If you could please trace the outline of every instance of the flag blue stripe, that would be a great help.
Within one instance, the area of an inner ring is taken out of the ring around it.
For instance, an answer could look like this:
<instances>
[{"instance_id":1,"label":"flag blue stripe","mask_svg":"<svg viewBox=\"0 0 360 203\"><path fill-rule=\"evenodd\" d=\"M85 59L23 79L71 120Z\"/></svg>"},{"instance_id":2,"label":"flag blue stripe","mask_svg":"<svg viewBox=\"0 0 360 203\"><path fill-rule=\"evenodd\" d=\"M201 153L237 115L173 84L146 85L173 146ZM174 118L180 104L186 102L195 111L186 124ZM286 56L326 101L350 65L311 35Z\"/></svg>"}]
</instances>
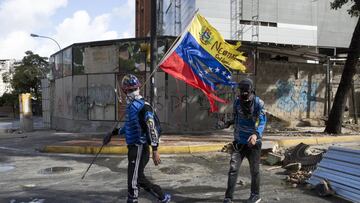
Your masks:
<instances>
[{"instance_id":1,"label":"flag blue stripe","mask_svg":"<svg viewBox=\"0 0 360 203\"><path fill-rule=\"evenodd\" d=\"M181 42L175 50L178 55L190 66L193 71L199 78L213 89L215 90L217 84L220 84L228 86L233 86L236 84L231 79L226 76L231 76L231 72L226 68L215 58L199 45L193 36L189 33L187 33ZM210 72L209 68L212 68L213 72ZM206 66L204 70L203 64ZM217 72L214 70L218 70ZM209 73L205 73L208 71Z\"/></svg>"}]
</instances>

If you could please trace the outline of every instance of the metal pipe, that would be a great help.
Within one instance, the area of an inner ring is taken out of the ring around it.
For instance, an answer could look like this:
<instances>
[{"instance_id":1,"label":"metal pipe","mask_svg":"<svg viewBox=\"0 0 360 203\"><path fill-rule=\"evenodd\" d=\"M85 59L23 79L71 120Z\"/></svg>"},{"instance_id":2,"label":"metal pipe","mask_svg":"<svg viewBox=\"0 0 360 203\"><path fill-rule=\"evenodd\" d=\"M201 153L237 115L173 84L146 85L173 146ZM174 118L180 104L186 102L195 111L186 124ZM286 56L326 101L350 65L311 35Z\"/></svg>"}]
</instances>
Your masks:
<instances>
[{"instance_id":1,"label":"metal pipe","mask_svg":"<svg viewBox=\"0 0 360 203\"><path fill-rule=\"evenodd\" d=\"M331 78L330 71L330 57L327 58L326 73L326 81L327 85L326 83L327 90L326 88L327 94L327 116L331 115L330 114L331 106L331 89L330 80L331 82L330 76Z\"/></svg>"},{"instance_id":2,"label":"metal pipe","mask_svg":"<svg viewBox=\"0 0 360 203\"><path fill-rule=\"evenodd\" d=\"M151 0L151 21L150 40L150 50L151 48L150 55L150 71L152 74L154 70L156 69L157 61L157 8L156 10L157 4L157 0ZM155 104L154 100L155 94L155 83L154 76L153 74L150 77L150 102L154 109L155 109Z\"/></svg>"}]
</instances>

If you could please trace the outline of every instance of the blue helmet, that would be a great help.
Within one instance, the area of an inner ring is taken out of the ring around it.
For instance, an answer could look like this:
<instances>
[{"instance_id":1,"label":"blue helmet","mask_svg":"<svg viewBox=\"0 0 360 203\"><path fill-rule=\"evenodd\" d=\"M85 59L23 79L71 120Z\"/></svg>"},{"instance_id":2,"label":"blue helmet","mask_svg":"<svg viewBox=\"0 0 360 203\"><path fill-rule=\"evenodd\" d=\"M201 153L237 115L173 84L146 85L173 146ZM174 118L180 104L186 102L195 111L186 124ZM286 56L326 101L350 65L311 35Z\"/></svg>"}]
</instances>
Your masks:
<instances>
[{"instance_id":1,"label":"blue helmet","mask_svg":"<svg viewBox=\"0 0 360 203\"><path fill-rule=\"evenodd\" d=\"M124 76L121 83L121 88L124 92L128 92L129 91L135 90L141 86L141 84L137 77L136 76L131 74L128 74Z\"/></svg>"}]
</instances>

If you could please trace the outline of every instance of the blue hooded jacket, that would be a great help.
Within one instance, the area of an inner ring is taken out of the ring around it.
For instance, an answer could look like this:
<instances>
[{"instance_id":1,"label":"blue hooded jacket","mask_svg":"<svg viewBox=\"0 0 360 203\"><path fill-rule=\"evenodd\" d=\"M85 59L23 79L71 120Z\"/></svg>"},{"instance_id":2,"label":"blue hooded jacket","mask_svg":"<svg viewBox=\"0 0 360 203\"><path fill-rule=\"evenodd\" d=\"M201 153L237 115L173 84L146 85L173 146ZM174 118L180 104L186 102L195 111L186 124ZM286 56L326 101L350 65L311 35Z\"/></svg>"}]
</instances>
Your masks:
<instances>
[{"instance_id":1,"label":"blue hooded jacket","mask_svg":"<svg viewBox=\"0 0 360 203\"><path fill-rule=\"evenodd\" d=\"M234 106L233 104L234 110L234 139L236 143L241 144L246 144L248 143L248 139L252 134L256 134L259 141L261 141L263 132L266 124L266 116L264 108L264 103L260 98L256 96L254 99L254 106L252 114L249 116L247 116L243 113L242 108L240 104L240 100L238 97L234 102Z\"/></svg>"}]
</instances>

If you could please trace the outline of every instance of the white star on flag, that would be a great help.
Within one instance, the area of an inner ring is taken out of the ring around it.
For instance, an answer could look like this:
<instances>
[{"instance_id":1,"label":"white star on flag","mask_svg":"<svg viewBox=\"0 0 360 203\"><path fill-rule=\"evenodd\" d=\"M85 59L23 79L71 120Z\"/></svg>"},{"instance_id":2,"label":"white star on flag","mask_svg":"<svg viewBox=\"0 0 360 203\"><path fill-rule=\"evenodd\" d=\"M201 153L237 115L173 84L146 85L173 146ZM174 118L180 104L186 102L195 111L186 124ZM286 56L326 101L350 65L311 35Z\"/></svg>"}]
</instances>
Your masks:
<instances>
[{"instance_id":1,"label":"white star on flag","mask_svg":"<svg viewBox=\"0 0 360 203\"><path fill-rule=\"evenodd\" d=\"M221 70L217 67L215 70L215 72L219 72Z\"/></svg>"},{"instance_id":2,"label":"white star on flag","mask_svg":"<svg viewBox=\"0 0 360 203\"><path fill-rule=\"evenodd\" d=\"M225 78L230 79L231 79L231 75L229 75Z\"/></svg>"},{"instance_id":3,"label":"white star on flag","mask_svg":"<svg viewBox=\"0 0 360 203\"><path fill-rule=\"evenodd\" d=\"M223 71L222 74L223 75L225 76L226 75L226 71Z\"/></svg>"},{"instance_id":4,"label":"white star on flag","mask_svg":"<svg viewBox=\"0 0 360 203\"><path fill-rule=\"evenodd\" d=\"M209 67L209 69L212 73L213 72L213 68Z\"/></svg>"}]
</instances>

